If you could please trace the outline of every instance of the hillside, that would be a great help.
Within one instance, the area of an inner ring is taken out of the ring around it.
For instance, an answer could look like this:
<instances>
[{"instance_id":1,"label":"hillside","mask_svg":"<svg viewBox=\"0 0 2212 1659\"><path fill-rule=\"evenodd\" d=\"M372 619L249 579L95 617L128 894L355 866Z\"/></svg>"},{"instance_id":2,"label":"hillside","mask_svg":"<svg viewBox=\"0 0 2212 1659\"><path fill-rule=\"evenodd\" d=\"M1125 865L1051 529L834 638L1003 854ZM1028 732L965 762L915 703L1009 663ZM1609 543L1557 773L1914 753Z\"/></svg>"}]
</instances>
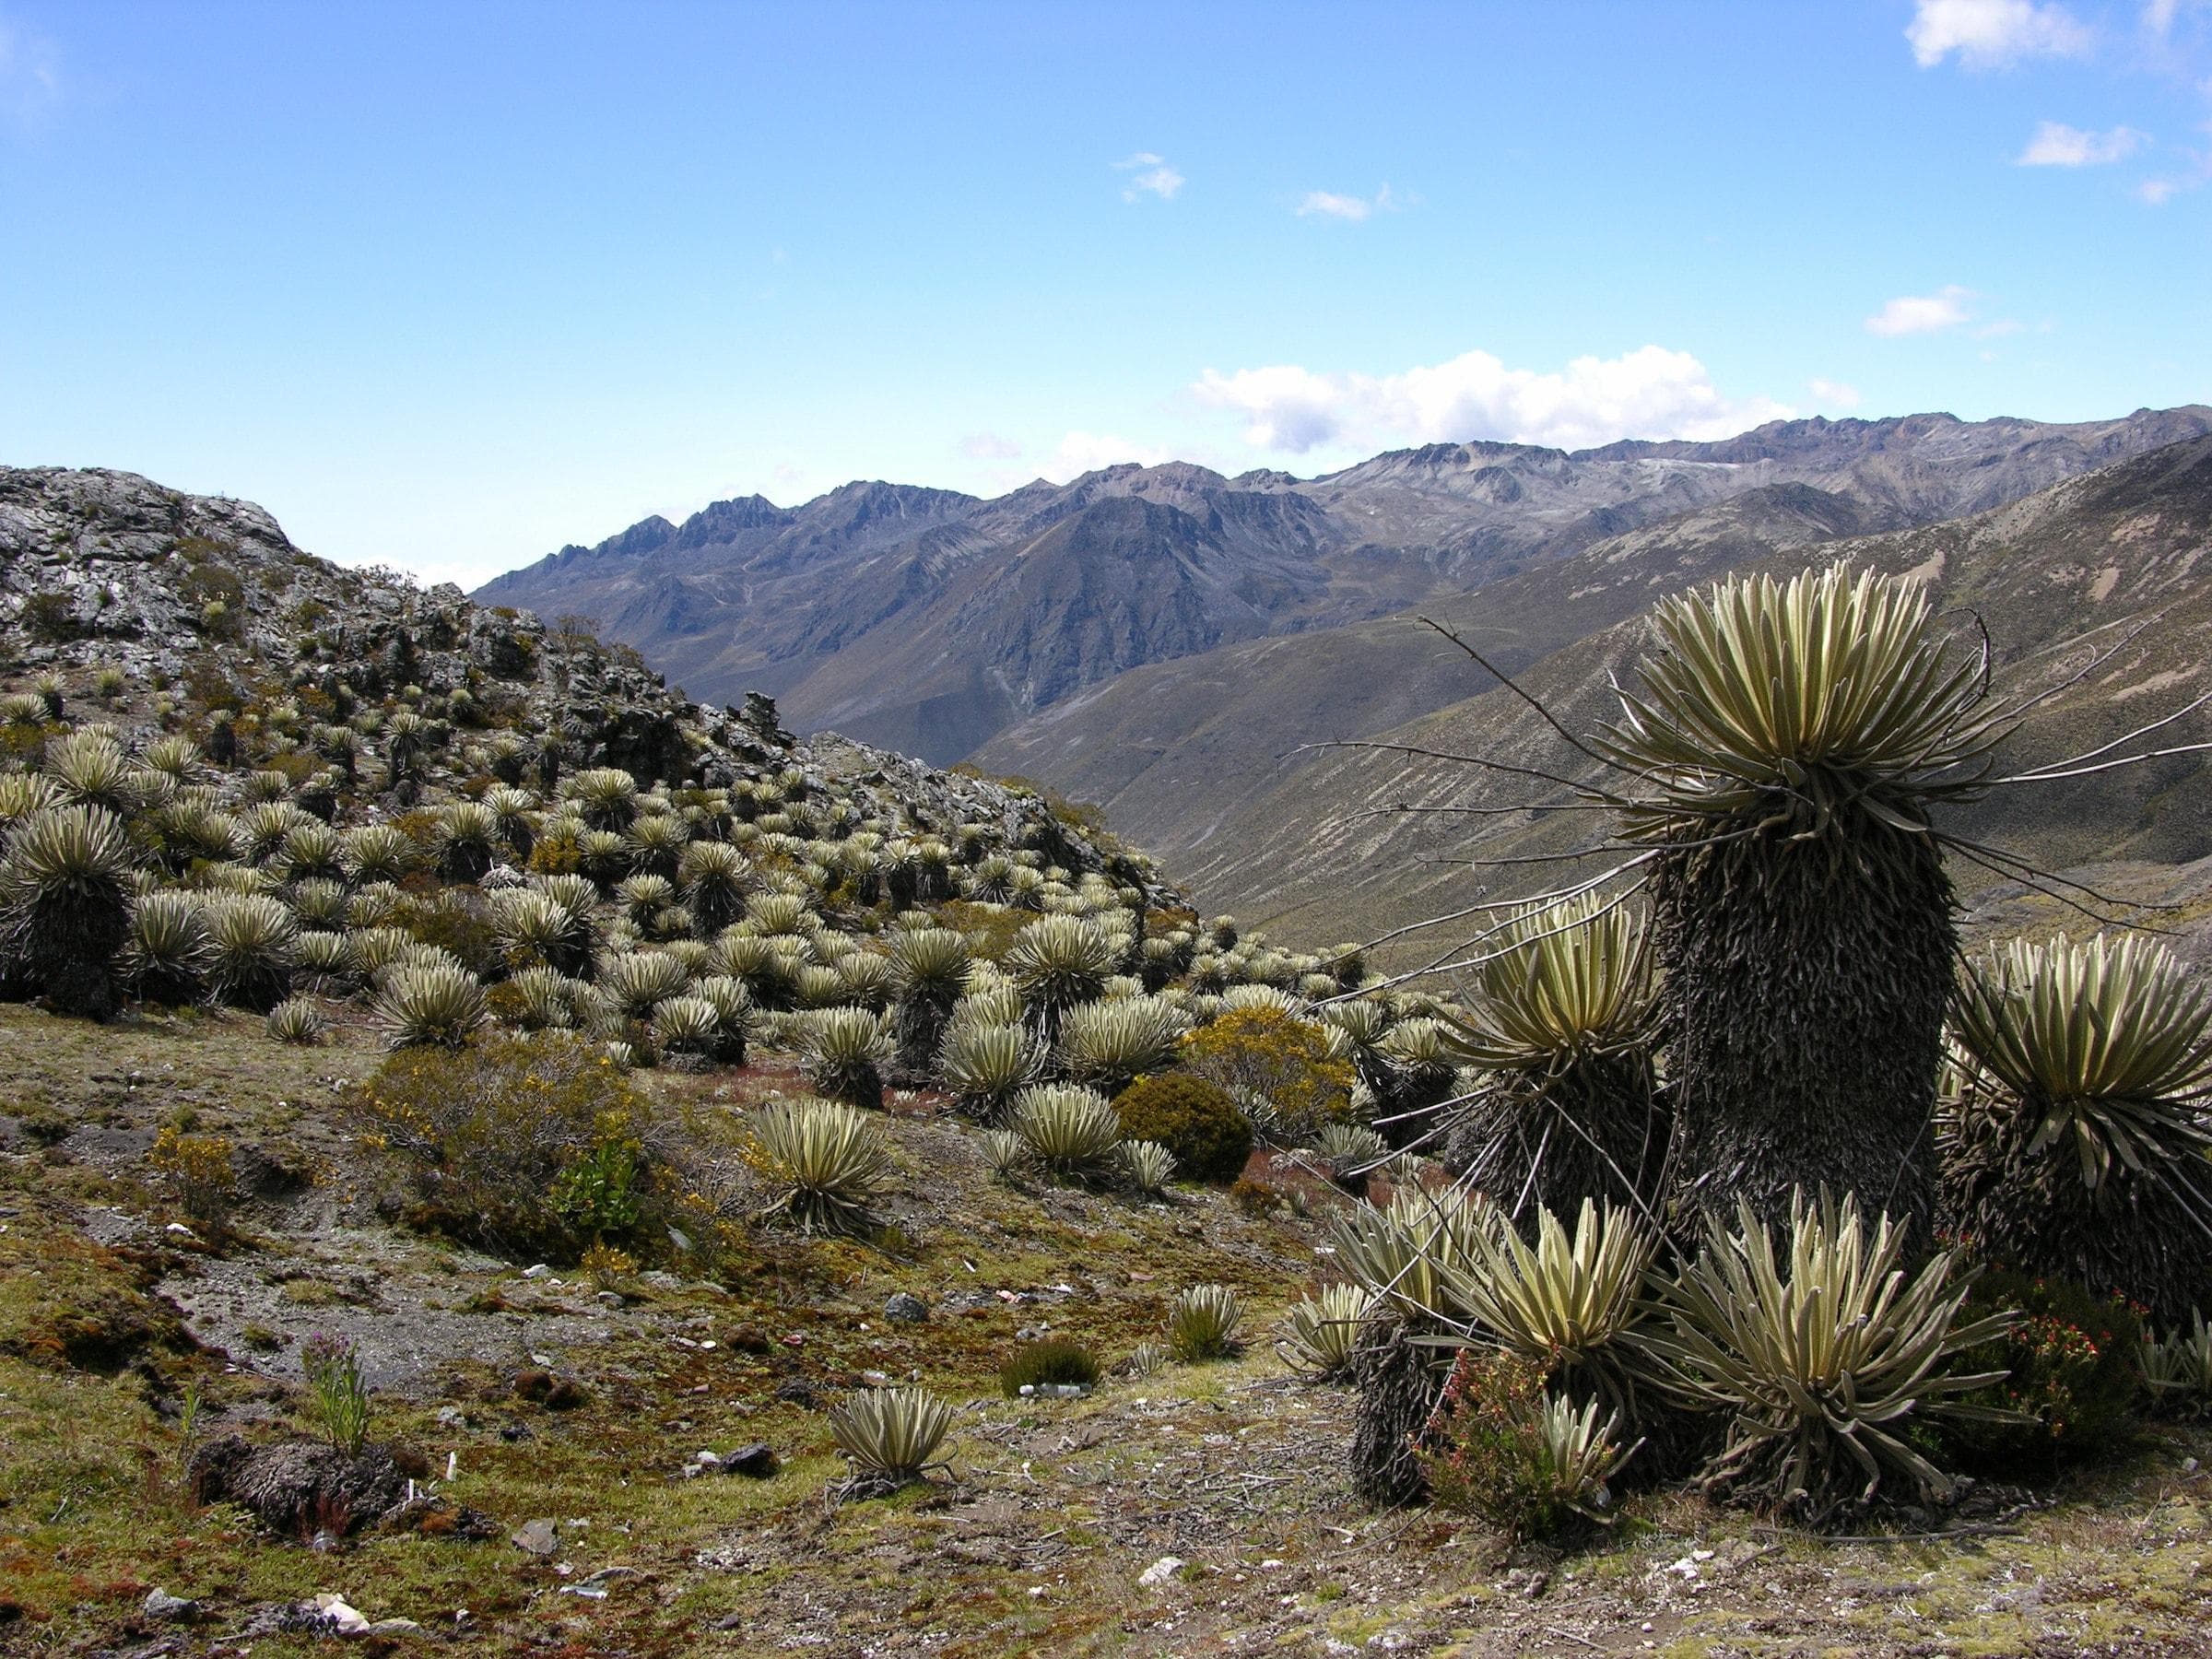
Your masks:
<instances>
[{"instance_id":1,"label":"hillside","mask_svg":"<svg viewBox=\"0 0 2212 1659\"><path fill-rule=\"evenodd\" d=\"M1298 641L1305 660L1272 678L1268 646L1146 670L986 749L985 764L1038 775L1105 804L1110 818L1159 848L1206 902L1257 914L1303 937L1378 932L1447 908L1477 879L1507 891L1531 889L1522 870L1471 876L1457 861L1564 849L1576 833L1556 820L1359 816L1399 804L1483 806L1535 797L1475 770L1355 750L1292 753L1301 741L1366 738L1556 769L1571 757L1538 719L1455 649L1408 616ZM2013 749L2022 761L2088 750L2204 692L2212 644L2212 442L2202 439L2163 449L1980 515L1883 535L1834 535L1848 518L1767 499L1748 526L1697 514L1424 611L1458 629L1577 731L1615 712L1606 677L1627 675L1644 641L1641 613L1657 595L1746 565L1786 571L1830 558L1926 575L1942 603L1981 617L1996 645L1999 686L2020 691L2066 677L2101 645L2119 649L2095 674L2039 709ZM2184 869L2212 853L2212 826L2201 809L2206 758L2179 756L2146 767L1997 794L1965 812L1971 832L2034 857L2046 869L2119 865L2136 896L2193 898L2203 880ZM1295 700L1309 671L1337 694L1320 707ZM2173 732L2176 743L2212 735L2202 713Z\"/></svg>"},{"instance_id":2,"label":"hillside","mask_svg":"<svg viewBox=\"0 0 2212 1659\"><path fill-rule=\"evenodd\" d=\"M1259 471L1230 478L1190 465L1110 467L1058 488L1040 481L994 500L882 483L853 483L794 509L751 499L716 503L678 526L655 517L591 547L572 547L486 584L479 597L550 616L586 615L695 693L724 700L753 688L773 695L801 732L826 727L949 764L1016 724L1130 670L1255 641L1361 621L1480 587L1594 545L1748 494L1806 487L1863 530L1904 527L1991 508L2128 455L2212 429L2212 411L2192 407L2066 426L2007 419L1965 423L1947 416L1778 422L1720 443L1626 443L1577 453L1500 443L1443 445L1391 453L1310 481Z\"/></svg>"}]
</instances>

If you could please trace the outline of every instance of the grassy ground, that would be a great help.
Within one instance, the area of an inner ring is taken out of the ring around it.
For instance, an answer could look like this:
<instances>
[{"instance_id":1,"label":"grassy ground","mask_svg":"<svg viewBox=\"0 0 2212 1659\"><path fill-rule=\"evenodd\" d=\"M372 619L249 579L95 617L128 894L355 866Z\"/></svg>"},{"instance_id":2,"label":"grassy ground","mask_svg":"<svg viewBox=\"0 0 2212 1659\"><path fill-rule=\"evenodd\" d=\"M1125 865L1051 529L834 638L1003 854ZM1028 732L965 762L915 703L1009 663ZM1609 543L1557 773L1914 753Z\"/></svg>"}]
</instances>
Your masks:
<instances>
[{"instance_id":1,"label":"grassy ground","mask_svg":"<svg viewBox=\"0 0 2212 1659\"><path fill-rule=\"evenodd\" d=\"M1572 1558L1515 1549L1452 1515L1365 1511L1345 1488L1349 1396L1294 1382L1260 1339L1238 1361L1109 1380L1088 1399L1039 1405L1001 1399L994 1374L1024 1331L1076 1335L1112 1360L1158 1331L1167 1297L1202 1279L1241 1287L1264 1328L1316 1270L1330 1194L1305 1187L1311 1213L1244 1217L1217 1194L1184 1192L1171 1206L992 1182L970 1138L921 1099L892 1101L899 1172L882 1241L809 1241L763 1233L723 1282L623 1280L611 1294L562 1270L544 1275L389 1228L334 1104L377 1057L363 1033L289 1050L239 1017L182 1017L97 1028L0 1010L0 1652L308 1653L329 1643L300 1635L235 1636L261 1608L335 1592L372 1619L410 1618L424 1633L374 1647L442 1641L467 1653L945 1654L1328 1653L2017 1653L2212 1652L2212 1503L2198 1466L2212 1436L2173 1430L1971 1537L1881 1542L1807 1540L1677 1495L1639 1498L1614 1534ZM441 1493L498 1521L492 1541L378 1535L326 1550L262 1533L243 1511L191 1505L180 1485L188 1389L206 1402L193 1433L275 1434L300 1422L297 1349L318 1327L354 1335L377 1383L374 1433L421 1452ZM877 1502L834 1505L825 1488L841 1473L822 1414L792 1394L829 1396L871 1374L918 1377L959 1406L949 1476ZM175 1202L145 1161L162 1125L231 1138L253 1194L219 1249L172 1228ZM770 1065L745 1073L650 1077L645 1086L733 1108L791 1079ZM679 1476L689 1453L759 1440L783 1458L773 1480ZM583 1402L562 1410L515 1393L516 1378L541 1369L580 1385ZM153 1586L206 1604L196 1624L151 1624L139 1609ZM506 1540L526 1520L554 1521L559 1547L541 1561ZM888 1323L883 1302L903 1289L933 1305L926 1324Z\"/></svg>"}]
</instances>

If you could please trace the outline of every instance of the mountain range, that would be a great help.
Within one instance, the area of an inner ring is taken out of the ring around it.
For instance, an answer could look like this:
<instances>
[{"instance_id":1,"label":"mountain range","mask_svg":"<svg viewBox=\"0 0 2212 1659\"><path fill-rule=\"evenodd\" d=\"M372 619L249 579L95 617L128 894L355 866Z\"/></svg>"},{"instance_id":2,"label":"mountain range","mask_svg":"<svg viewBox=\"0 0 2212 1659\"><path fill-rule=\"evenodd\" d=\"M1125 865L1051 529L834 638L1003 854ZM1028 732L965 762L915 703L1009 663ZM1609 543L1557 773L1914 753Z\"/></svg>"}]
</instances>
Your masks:
<instances>
[{"instance_id":1,"label":"mountain range","mask_svg":"<svg viewBox=\"0 0 2212 1659\"><path fill-rule=\"evenodd\" d=\"M754 497L714 503L679 524L652 517L591 547L572 547L488 583L476 597L551 615L587 615L700 697L726 701L755 688L775 696L796 730L829 728L944 764L963 759L1008 729L1126 671L1248 641L1368 620L1478 588L1610 540L1759 491L1790 490L1753 516L1809 514L1836 535L1902 528L1995 507L2105 464L2212 429L2212 409L2183 408L2076 426L1923 415L1895 419L1777 422L1722 442L1625 442L1577 452L1486 441L1395 452L1312 480L1265 471L1229 477L1189 464L1105 468L1059 487L1040 480L995 500L880 482L853 483L792 509Z\"/></svg>"},{"instance_id":2,"label":"mountain range","mask_svg":"<svg viewBox=\"0 0 2212 1659\"><path fill-rule=\"evenodd\" d=\"M1404 778L1369 751L1308 747L1328 742L1532 743L1522 705L1430 625L1451 627L1497 666L1580 708L1633 659L1640 614L1657 596L1730 570L1846 557L1931 573L1944 596L2015 626L1996 635L2018 656L2117 618L2194 609L2205 449L2212 409L2195 406L2071 425L1918 414L1895 419L1776 422L1723 442L1625 442L1581 452L1478 442L1396 452L1312 480L1265 471L1228 477L1188 464L1107 468L1059 487L1040 481L996 499L859 482L790 510L753 498L712 506L679 525L652 518L593 547L572 547L482 588L483 601L590 617L697 695L727 701L752 688L777 696L788 723L1040 782L1089 802L1215 905L1353 934L1409 919L1452 879L1432 859L1464 830L1437 818L1350 818L1393 791L1435 794L1440 777ZM2085 730L2103 727L2072 693L2054 704ZM2146 674L2194 673L2182 659Z\"/></svg>"}]
</instances>

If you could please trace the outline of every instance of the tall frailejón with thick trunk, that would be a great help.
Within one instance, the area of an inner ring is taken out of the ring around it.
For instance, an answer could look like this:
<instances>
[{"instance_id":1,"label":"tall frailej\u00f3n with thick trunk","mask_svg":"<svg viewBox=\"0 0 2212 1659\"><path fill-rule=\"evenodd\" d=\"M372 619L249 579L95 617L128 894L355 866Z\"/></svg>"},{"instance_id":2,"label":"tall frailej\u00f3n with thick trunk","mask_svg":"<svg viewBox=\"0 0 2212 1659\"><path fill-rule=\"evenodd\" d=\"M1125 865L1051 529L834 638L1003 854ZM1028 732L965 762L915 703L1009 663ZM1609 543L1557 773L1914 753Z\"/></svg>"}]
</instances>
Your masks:
<instances>
[{"instance_id":1,"label":"tall frailej\u00f3n with thick trunk","mask_svg":"<svg viewBox=\"0 0 2212 1659\"><path fill-rule=\"evenodd\" d=\"M1934 1214L1934 1098L1956 946L1952 895L1931 813L1983 786L1992 751L2010 724L1988 706L1987 660L1941 629L1918 584L1835 567L1788 581L1746 578L1662 603L1653 618L1657 646L1596 747L1633 780L1618 797L1623 836L1648 848L1676 1121L1676 1198L1689 1207L1715 1211L1742 1197L1769 1220L1788 1217L1793 1188L1847 1193L1917 1229Z\"/></svg>"}]
</instances>

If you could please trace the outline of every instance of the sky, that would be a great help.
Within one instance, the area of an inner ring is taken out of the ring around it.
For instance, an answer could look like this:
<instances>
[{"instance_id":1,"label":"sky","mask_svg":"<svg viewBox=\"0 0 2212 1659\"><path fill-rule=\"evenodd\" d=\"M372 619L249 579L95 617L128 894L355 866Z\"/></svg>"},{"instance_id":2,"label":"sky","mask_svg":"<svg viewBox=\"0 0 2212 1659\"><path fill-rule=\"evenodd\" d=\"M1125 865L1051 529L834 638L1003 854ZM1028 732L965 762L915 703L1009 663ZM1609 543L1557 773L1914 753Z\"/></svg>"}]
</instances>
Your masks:
<instances>
[{"instance_id":1,"label":"sky","mask_svg":"<svg viewBox=\"0 0 2212 1659\"><path fill-rule=\"evenodd\" d=\"M2212 0L1823 0L1818 4L406 4L0 2L0 465L105 465L265 505L301 547L471 585L561 547L755 491L788 505L860 477L995 493L1124 460L1324 473L1391 447L1485 437L1578 447L1626 437L1723 437L1774 418L1949 412L2070 420L2212 399Z\"/></svg>"}]
</instances>

